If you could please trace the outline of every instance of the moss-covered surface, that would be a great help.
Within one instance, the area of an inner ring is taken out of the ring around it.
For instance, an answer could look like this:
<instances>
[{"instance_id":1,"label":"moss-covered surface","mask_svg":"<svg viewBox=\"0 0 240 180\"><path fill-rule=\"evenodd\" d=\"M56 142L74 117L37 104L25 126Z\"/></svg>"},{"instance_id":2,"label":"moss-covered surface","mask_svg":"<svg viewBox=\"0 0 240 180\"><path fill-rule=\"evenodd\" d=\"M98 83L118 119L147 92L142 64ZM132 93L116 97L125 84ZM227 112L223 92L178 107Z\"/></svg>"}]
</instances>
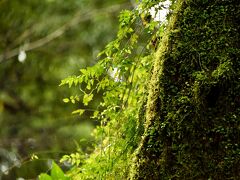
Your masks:
<instances>
[{"instance_id":1,"label":"moss-covered surface","mask_svg":"<svg viewBox=\"0 0 240 180\"><path fill-rule=\"evenodd\" d=\"M136 152L131 174L132 179L240 179L240 48L240 0L217 0L213 1L203 0L179 0L176 10L168 31L163 39L157 52L155 62L150 88L147 106L145 129L141 144Z\"/></svg>"}]
</instances>

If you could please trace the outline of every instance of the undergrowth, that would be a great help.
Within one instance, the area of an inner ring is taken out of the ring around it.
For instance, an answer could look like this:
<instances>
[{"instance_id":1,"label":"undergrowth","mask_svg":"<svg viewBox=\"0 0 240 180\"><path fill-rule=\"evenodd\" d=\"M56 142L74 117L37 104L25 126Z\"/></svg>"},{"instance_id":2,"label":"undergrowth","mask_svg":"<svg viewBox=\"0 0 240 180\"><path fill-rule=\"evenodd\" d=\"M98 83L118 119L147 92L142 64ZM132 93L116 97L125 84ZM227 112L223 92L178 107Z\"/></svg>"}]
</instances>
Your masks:
<instances>
[{"instance_id":1,"label":"undergrowth","mask_svg":"<svg viewBox=\"0 0 240 180\"><path fill-rule=\"evenodd\" d=\"M79 93L63 99L65 103L74 103L78 102L84 104L85 108L74 110L72 114L77 114L81 115L89 110L87 106L93 101L95 96L101 94L102 100L94 110L91 109L93 119L98 119L99 125L94 130L93 135L96 139L95 150L90 154L85 154L78 152L68 155L63 156L61 162L67 161L71 163L74 167L66 174L74 179L127 179L129 172L129 168L132 161L133 152L137 147L140 141L143 132L145 107L146 105L148 81L151 74L154 53L165 29L167 21L163 22L154 20L153 15L150 15L150 8L155 8L155 12L166 7L159 5L159 1L143 1L138 3L135 9L122 11L119 17L119 29L116 39L108 44L104 50L98 56L99 60L94 66L81 69L79 76L71 76L61 81L60 86L67 85L71 88L79 88Z\"/></svg>"}]
</instances>

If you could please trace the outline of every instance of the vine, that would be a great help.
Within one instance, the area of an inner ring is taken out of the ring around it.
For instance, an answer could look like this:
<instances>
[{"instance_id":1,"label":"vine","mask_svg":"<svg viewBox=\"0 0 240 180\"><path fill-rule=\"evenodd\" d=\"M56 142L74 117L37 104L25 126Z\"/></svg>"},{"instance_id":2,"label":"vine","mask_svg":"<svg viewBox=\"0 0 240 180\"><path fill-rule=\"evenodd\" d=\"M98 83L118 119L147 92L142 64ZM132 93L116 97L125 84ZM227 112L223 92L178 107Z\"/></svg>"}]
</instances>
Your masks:
<instances>
[{"instance_id":1,"label":"vine","mask_svg":"<svg viewBox=\"0 0 240 180\"><path fill-rule=\"evenodd\" d=\"M160 9L166 8L161 1L149 1L145 0L139 3L135 9L122 11L119 17L119 29L116 39L108 44L104 50L98 56L99 60L94 66L81 69L79 76L70 76L61 81L60 86L66 85L70 88L74 87L79 89L79 93L63 99L64 103L82 103L86 108L76 109L71 113L81 115L88 111L92 112L92 118L98 120L99 124L96 128L93 133L98 143L95 148L95 150L92 154L88 155L79 152L63 156L61 162L68 161L76 167L67 173L74 179L91 179L95 178L102 179L110 179L113 177L116 179L122 179L127 178L132 155L140 140L143 132L143 125L148 83L153 62L153 58L155 51L165 29L166 23L154 19ZM89 109L88 107L94 99L97 94L102 94L102 99L96 109Z\"/></svg>"}]
</instances>

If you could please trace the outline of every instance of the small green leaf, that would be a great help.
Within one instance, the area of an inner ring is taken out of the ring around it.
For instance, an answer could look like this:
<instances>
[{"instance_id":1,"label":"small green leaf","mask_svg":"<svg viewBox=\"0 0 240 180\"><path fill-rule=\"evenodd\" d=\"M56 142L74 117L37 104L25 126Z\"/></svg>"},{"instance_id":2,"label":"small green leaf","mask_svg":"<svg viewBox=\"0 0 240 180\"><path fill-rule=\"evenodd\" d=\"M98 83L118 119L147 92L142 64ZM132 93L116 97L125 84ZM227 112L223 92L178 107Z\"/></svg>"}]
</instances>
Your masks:
<instances>
[{"instance_id":1,"label":"small green leaf","mask_svg":"<svg viewBox=\"0 0 240 180\"><path fill-rule=\"evenodd\" d=\"M65 98L64 97L63 102L68 103L70 101L69 98Z\"/></svg>"},{"instance_id":2,"label":"small green leaf","mask_svg":"<svg viewBox=\"0 0 240 180\"><path fill-rule=\"evenodd\" d=\"M89 102L93 99L93 94L84 94L83 100L83 104L86 106L87 106Z\"/></svg>"},{"instance_id":3,"label":"small green leaf","mask_svg":"<svg viewBox=\"0 0 240 180\"><path fill-rule=\"evenodd\" d=\"M99 112L100 111L94 111L93 116L92 118L96 118L98 116Z\"/></svg>"},{"instance_id":4,"label":"small green leaf","mask_svg":"<svg viewBox=\"0 0 240 180\"><path fill-rule=\"evenodd\" d=\"M41 180L52 180L52 179L48 174L44 173L43 173L39 175L38 179Z\"/></svg>"},{"instance_id":5,"label":"small green leaf","mask_svg":"<svg viewBox=\"0 0 240 180\"><path fill-rule=\"evenodd\" d=\"M65 161L69 161L70 158L69 155L65 155L60 159L60 163L63 163Z\"/></svg>"},{"instance_id":6,"label":"small green leaf","mask_svg":"<svg viewBox=\"0 0 240 180\"><path fill-rule=\"evenodd\" d=\"M90 90L91 89L91 85L90 82L89 82L86 87L86 89Z\"/></svg>"},{"instance_id":7,"label":"small green leaf","mask_svg":"<svg viewBox=\"0 0 240 180\"><path fill-rule=\"evenodd\" d=\"M75 80L71 79L69 81L69 87L70 89L72 85L74 81Z\"/></svg>"},{"instance_id":8,"label":"small green leaf","mask_svg":"<svg viewBox=\"0 0 240 180\"><path fill-rule=\"evenodd\" d=\"M73 110L72 114L77 114L81 115L86 111L83 109L79 109L74 111Z\"/></svg>"},{"instance_id":9,"label":"small green leaf","mask_svg":"<svg viewBox=\"0 0 240 180\"><path fill-rule=\"evenodd\" d=\"M75 99L75 100L79 101L80 99L76 94Z\"/></svg>"},{"instance_id":10,"label":"small green leaf","mask_svg":"<svg viewBox=\"0 0 240 180\"><path fill-rule=\"evenodd\" d=\"M80 72L85 75L87 71L86 69L80 69Z\"/></svg>"},{"instance_id":11,"label":"small green leaf","mask_svg":"<svg viewBox=\"0 0 240 180\"><path fill-rule=\"evenodd\" d=\"M52 164L51 176L53 180L67 180L70 179L66 176L65 175L59 166L54 162Z\"/></svg>"},{"instance_id":12,"label":"small green leaf","mask_svg":"<svg viewBox=\"0 0 240 180\"><path fill-rule=\"evenodd\" d=\"M31 156L31 160L35 160L39 159L37 155L33 154Z\"/></svg>"}]
</instances>

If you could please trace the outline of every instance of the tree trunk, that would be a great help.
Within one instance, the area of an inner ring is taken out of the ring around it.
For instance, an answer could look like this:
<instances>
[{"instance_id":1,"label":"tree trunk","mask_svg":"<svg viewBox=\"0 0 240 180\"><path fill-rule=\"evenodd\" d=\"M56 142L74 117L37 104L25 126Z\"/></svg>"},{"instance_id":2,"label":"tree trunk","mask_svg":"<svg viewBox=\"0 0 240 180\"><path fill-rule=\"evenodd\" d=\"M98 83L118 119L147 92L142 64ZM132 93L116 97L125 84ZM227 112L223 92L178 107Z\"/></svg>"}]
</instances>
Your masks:
<instances>
[{"instance_id":1,"label":"tree trunk","mask_svg":"<svg viewBox=\"0 0 240 180\"><path fill-rule=\"evenodd\" d=\"M173 15L167 32L163 38L157 53L149 89L149 93L146 116L145 131L140 145L136 152L130 175L132 179L240 179L240 48L240 0L217 0L213 1L203 0L179 0Z\"/></svg>"}]
</instances>

